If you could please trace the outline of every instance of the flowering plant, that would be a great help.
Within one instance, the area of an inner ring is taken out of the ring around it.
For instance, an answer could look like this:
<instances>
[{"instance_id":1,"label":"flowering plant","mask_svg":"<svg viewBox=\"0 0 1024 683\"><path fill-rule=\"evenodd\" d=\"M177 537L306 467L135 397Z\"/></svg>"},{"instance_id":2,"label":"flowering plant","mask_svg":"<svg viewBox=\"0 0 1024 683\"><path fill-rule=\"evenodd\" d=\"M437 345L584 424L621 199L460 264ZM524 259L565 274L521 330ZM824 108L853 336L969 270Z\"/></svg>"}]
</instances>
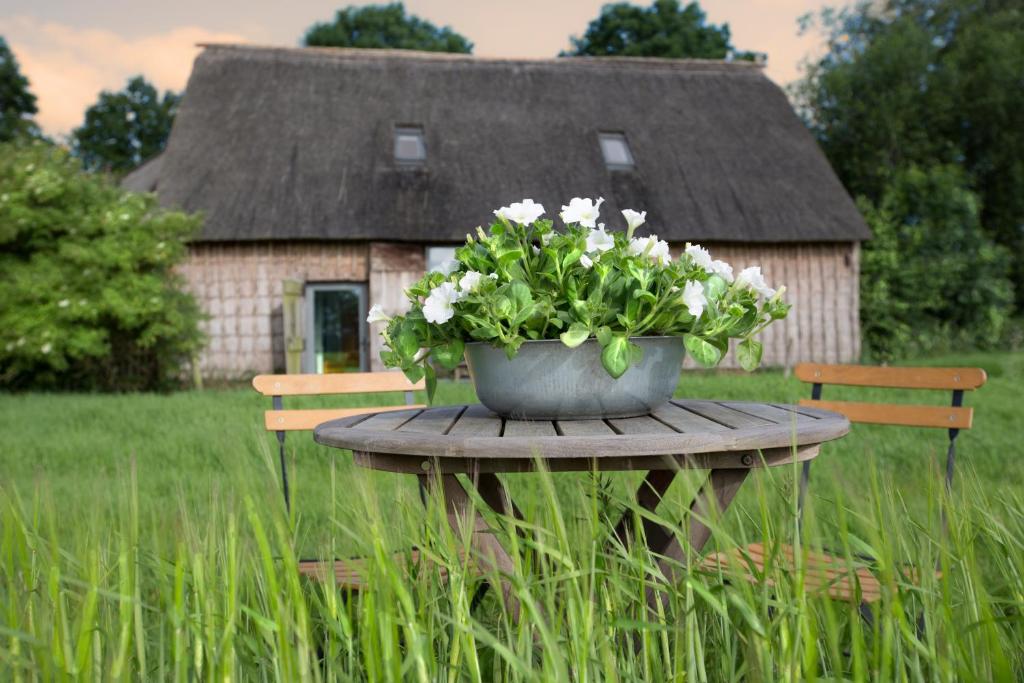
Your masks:
<instances>
[{"instance_id":1,"label":"flowering plant","mask_svg":"<svg viewBox=\"0 0 1024 683\"><path fill-rule=\"evenodd\" d=\"M761 363L762 345L753 338L771 322L786 316L789 306L782 301L783 287L776 291L767 285L758 266L747 268L734 276L731 265L712 258L705 248L688 244L680 258L673 260L667 243L656 236L635 237L635 230L645 222L646 213L625 209L626 231L608 231L598 220L601 200L575 198L559 213L566 230L556 232L551 221L540 218L545 208L529 199L495 210L496 219L487 232L478 227L451 259L406 290L411 306L409 313L390 318L374 305L368 318L369 322L387 321L381 358L386 366L401 368L412 382L426 376L429 395L436 385L432 361L451 370L462 361L465 342L482 341L504 349L510 360L526 340L558 339L572 349L593 336L602 347L602 366L616 379L641 358L642 350L630 337L671 335L681 337L689 354L705 368L719 364L732 338L741 339L735 350L741 367L751 371Z\"/></svg>"}]
</instances>

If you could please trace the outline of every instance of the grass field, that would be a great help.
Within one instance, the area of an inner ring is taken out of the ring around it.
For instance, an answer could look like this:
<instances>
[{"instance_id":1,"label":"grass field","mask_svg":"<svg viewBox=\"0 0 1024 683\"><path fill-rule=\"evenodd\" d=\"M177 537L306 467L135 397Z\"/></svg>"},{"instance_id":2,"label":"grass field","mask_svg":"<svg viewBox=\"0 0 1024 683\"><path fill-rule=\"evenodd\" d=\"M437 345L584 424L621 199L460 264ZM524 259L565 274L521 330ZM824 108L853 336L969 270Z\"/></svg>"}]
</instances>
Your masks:
<instances>
[{"instance_id":1,"label":"grass field","mask_svg":"<svg viewBox=\"0 0 1024 683\"><path fill-rule=\"evenodd\" d=\"M692 572L672 590L666 613L652 620L643 610L643 586L651 558L607 545L608 519L629 506L635 475L508 476L507 483L532 524L522 536L515 590L529 607L516 625L493 592L473 611L468 602L480 579L455 560L463 540L440 532L443 525L422 510L413 479L354 468L348 454L317 447L306 434L291 434L288 447L296 504L292 518L284 516L274 463L276 442L259 428L266 401L248 389L127 396L0 395L0 679L79 679L426 680L523 680L895 678L921 680L987 680L1024 677L1024 466L1020 427L1024 414L1024 355L978 354L930 360L930 364L980 365L989 372L989 384L965 400L976 408L975 429L960 436L957 488L950 506L952 538L943 542L937 522L946 439L942 431L857 426L849 437L827 446L815 464L806 541L878 556L891 583L872 628L857 617L855 606L823 600L802 589L802 576L769 570L775 588ZM716 528L715 542L723 547L751 540L794 542L794 469L783 468L755 476ZM686 373L677 396L793 402L808 389L781 374ZM375 587L357 599L295 577L295 556L370 555ZM448 583L428 571L410 580L389 552L416 544L452 567ZM907 558L925 566L943 561L943 576L907 585L894 568ZM664 508L667 521L677 521L699 480L695 473L672 490ZM437 403L473 401L471 385L441 384ZM893 393L828 389L828 397L873 400ZM893 400L945 403L948 395L896 393ZM913 621L924 613L930 628L917 635Z\"/></svg>"}]
</instances>

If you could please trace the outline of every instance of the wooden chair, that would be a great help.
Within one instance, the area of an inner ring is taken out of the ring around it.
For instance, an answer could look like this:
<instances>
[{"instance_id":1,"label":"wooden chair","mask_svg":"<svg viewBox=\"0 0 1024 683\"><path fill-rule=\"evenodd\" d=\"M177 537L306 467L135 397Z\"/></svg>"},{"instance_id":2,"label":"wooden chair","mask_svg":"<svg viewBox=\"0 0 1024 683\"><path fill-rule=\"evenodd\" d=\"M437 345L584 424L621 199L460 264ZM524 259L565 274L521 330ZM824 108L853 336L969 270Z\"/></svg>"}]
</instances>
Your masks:
<instances>
[{"instance_id":1,"label":"wooden chair","mask_svg":"<svg viewBox=\"0 0 1024 683\"><path fill-rule=\"evenodd\" d=\"M952 485L955 460L955 443L960 430L972 428L973 408L962 406L964 392L980 388L986 381L986 372L978 368L930 368L880 367L803 363L796 366L795 374L801 381L812 384L812 399L800 401L800 405L825 409L843 414L853 423L934 428L946 429L948 433L945 485L948 492ZM860 602L862 615L870 619L869 605L882 597L881 583L868 567L871 557L853 567L845 559L826 553L808 553L805 562L805 584L808 589L823 592L833 599ZM952 391L950 407L822 400L823 385ZM768 552L762 544L750 544L747 548L709 554L703 561L702 567L714 571L731 567L755 581L755 575L763 576ZM801 518L809 479L811 461L804 461L799 487L798 507ZM794 549L783 544L774 560L792 572L795 567ZM905 573L912 581L917 575L916 570L908 569ZM942 525L945 534L947 521L943 510Z\"/></svg>"},{"instance_id":2,"label":"wooden chair","mask_svg":"<svg viewBox=\"0 0 1024 683\"><path fill-rule=\"evenodd\" d=\"M425 408L423 404L414 404L414 391L425 389L425 382L410 383L403 374L395 372L277 375L258 375L251 382L258 393L272 398L272 409L265 412L264 421L267 430L275 432L278 440L282 488L286 509L292 509L285 448L286 434L292 431L310 431L325 421L366 413ZM284 396L312 396L379 393L404 392L406 405L328 409L285 409L283 403ZM304 575L323 580L333 575L338 584L358 591L364 584L361 569L363 564L359 559L335 560L334 566L313 560L300 560L299 570ZM413 549L413 563L417 561L416 553Z\"/></svg>"}]
</instances>

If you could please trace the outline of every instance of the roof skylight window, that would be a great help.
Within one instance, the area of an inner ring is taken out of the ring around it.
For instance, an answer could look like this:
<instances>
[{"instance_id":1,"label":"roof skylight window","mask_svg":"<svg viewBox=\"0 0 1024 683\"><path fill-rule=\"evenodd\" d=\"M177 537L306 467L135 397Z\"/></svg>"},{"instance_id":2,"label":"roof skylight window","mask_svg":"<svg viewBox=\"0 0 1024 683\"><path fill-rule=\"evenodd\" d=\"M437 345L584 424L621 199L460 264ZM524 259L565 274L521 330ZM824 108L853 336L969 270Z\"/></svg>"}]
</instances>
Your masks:
<instances>
[{"instance_id":1,"label":"roof skylight window","mask_svg":"<svg viewBox=\"0 0 1024 683\"><path fill-rule=\"evenodd\" d=\"M624 133L599 133L599 141L601 149L607 168L611 170L628 170L634 168L635 162Z\"/></svg>"},{"instance_id":2,"label":"roof skylight window","mask_svg":"<svg viewBox=\"0 0 1024 683\"><path fill-rule=\"evenodd\" d=\"M416 165L423 164L426 159L426 147L422 128L416 127L396 127L394 139L394 156L397 163L405 165Z\"/></svg>"}]
</instances>

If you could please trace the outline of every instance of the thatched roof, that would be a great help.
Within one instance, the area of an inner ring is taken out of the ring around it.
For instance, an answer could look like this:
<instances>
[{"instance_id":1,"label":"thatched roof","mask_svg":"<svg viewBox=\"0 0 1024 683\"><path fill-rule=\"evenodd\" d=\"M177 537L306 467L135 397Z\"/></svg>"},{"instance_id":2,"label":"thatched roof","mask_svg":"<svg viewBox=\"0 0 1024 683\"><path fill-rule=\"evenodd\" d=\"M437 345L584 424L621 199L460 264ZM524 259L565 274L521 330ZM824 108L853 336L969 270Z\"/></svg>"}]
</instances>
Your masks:
<instances>
[{"instance_id":1,"label":"thatched roof","mask_svg":"<svg viewBox=\"0 0 1024 683\"><path fill-rule=\"evenodd\" d=\"M205 212L204 240L388 240L426 242L461 241L468 230L491 219L491 209L528 196L544 204L552 219L571 196L606 197L603 213L610 227L622 227L621 207L648 211L650 230L667 239L760 242L852 241L869 238L868 229L816 144L793 111L783 92L752 64L627 58L567 58L547 60L501 60L401 51L269 48L210 45L198 56L167 148L161 159L157 189L163 204ZM428 161L420 168L398 166L393 157L394 129L410 125L423 127ZM598 146L599 131L626 134L636 165L631 171L608 171Z\"/></svg>"},{"instance_id":2,"label":"thatched roof","mask_svg":"<svg viewBox=\"0 0 1024 683\"><path fill-rule=\"evenodd\" d=\"M136 192L154 192L157 188L162 168L163 158L163 154L160 153L146 161L124 177L121 181L121 185L124 189Z\"/></svg>"}]
</instances>

